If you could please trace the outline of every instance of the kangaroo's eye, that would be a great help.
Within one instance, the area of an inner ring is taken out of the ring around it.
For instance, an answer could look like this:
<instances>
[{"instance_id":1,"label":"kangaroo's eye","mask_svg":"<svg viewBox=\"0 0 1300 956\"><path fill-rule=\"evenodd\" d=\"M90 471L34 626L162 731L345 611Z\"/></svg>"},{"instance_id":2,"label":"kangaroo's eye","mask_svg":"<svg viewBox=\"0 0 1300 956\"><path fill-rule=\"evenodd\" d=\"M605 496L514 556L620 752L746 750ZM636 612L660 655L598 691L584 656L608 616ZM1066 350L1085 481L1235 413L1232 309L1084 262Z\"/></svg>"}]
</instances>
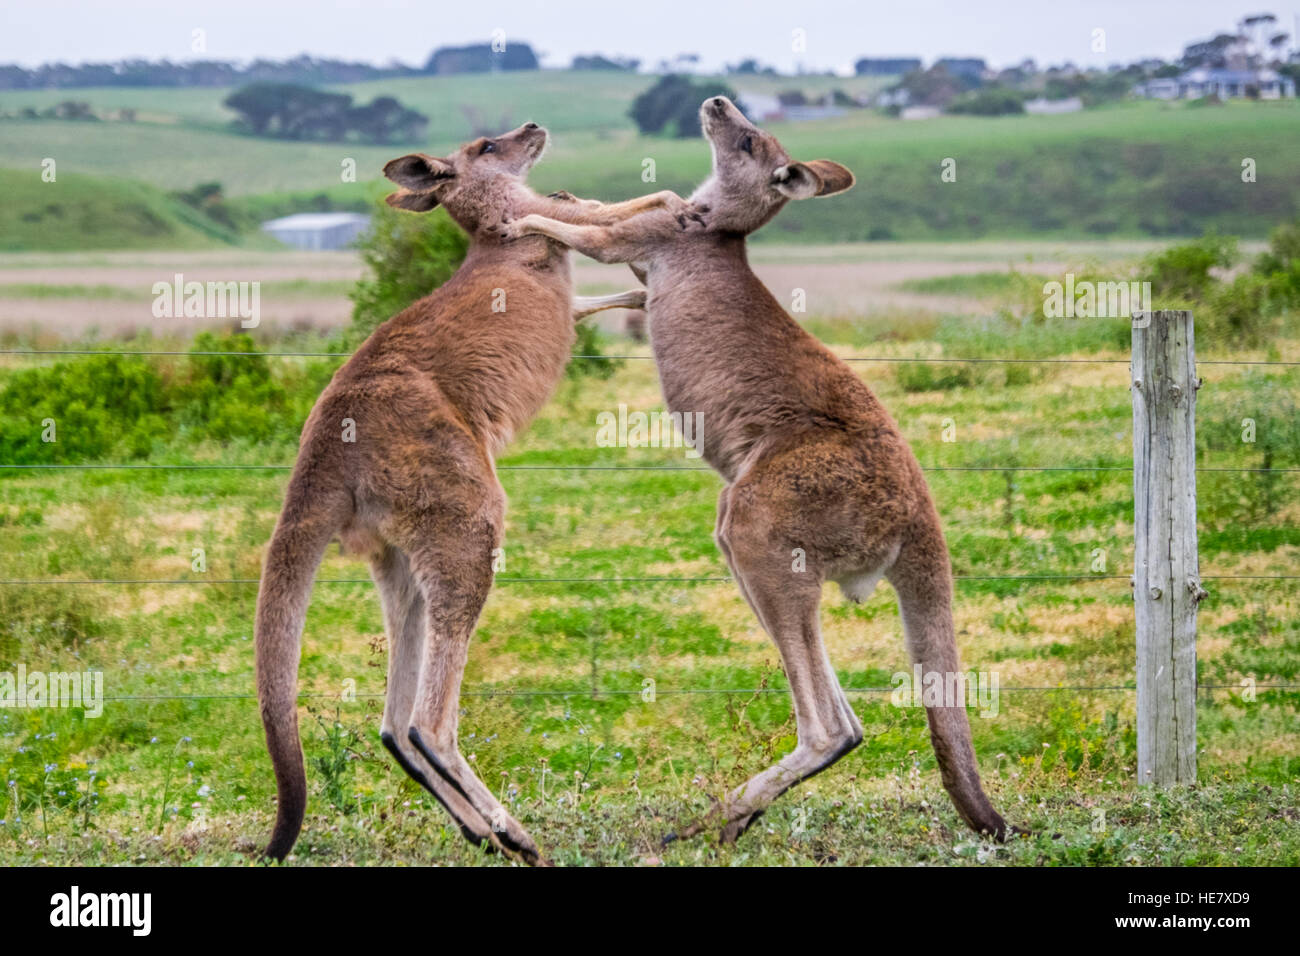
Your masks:
<instances>
[{"instance_id":1,"label":"kangaroo's eye","mask_svg":"<svg viewBox=\"0 0 1300 956\"><path fill-rule=\"evenodd\" d=\"M495 143L488 141L483 144L480 150L480 155L495 152Z\"/></svg>"},{"instance_id":2,"label":"kangaroo's eye","mask_svg":"<svg viewBox=\"0 0 1300 956\"><path fill-rule=\"evenodd\" d=\"M752 155L752 148L753 144L752 137L747 134L742 140L740 144L740 149L748 154Z\"/></svg>"}]
</instances>

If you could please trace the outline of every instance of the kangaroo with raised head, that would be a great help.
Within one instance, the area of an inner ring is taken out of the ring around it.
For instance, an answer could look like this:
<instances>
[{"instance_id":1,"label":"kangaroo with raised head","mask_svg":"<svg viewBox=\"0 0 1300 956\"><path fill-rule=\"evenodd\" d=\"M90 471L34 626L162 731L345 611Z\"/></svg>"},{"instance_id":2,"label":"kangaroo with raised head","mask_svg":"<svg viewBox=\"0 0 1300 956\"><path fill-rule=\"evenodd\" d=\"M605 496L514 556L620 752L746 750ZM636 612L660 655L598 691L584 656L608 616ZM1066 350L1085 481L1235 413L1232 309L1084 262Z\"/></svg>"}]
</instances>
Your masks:
<instances>
[{"instance_id":1,"label":"kangaroo with raised head","mask_svg":"<svg viewBox=\"0 0 1300 956\"><path fill-rule=\"evenodd\" d=\"M389 645L388 680L381 739L400 765L447 809L467 838L533 864L543 862L533 840L479 779L457 748L459 692L471 634L493 581L494 550L501 546L505 497L494 470L494 458L543 405L562 376L575 337L573 317L604 307L642 305L640 292L573 302L568 250L545 239L503 242L501 220L534 212L573 222L610 224L649 209L668 208L685 219L690 207L669 191L609 206L566 196L542 198L526 187L523 178L545 148L547 132L531 122L496 139L479 138L444 159L416 153L388 162L383 173L403 188L386 199L393 207L422 212L441 204L472 239L465 261L447 283L381 325L334 376L314 407L304 427L285 502L265 559L255 623L258 697L278 787L278 817L265 855L282 860L298 837L305 811L306 785L297 718L297 681L301 635L314 575L329 542L337 535L346 549L367 556L380 595Z\"/></svg>"},{"instance_id":2,"label":"kangaroo with raised head","mask_svg":"<svg viewBox=\"0 0 1300 956\"><path fill-rule=\"evenodd\" d=\"M712 97L701 106L702 127L713 151L713 172L689 199L705 219L704 228L680 229L671 214L655 212L610 227L568 224L532 215L506 225L507 235L545 235L601 262L629 262L647 284L650 336L666 404L672 413L703 413L702 455L727 481L719 499L716 540L745 598L780 651L797 715L797 745L792 752L733 791L704 818L678 834L687 837L719 824L723 842L735 841L785 790L834 763L860 743L864 732L830 665L820 632L818 611L824 580L836 581L850 600L863 601L884 576L897 591L907 648L929 688L935 679L950 689L960 671L951 609L952 575L940 521L918 463L889 413L851 369L797 323L758 280L746 261L746 236L771 220L789 200L831 195L854 185L850 171L831 161L794 162L774 137L757 128L725 97ZM1004 839L1009 829L982 789L964 702L949 695L926 711L941 778L959 814L972 829Z\"/></svg>"}]
</instances>

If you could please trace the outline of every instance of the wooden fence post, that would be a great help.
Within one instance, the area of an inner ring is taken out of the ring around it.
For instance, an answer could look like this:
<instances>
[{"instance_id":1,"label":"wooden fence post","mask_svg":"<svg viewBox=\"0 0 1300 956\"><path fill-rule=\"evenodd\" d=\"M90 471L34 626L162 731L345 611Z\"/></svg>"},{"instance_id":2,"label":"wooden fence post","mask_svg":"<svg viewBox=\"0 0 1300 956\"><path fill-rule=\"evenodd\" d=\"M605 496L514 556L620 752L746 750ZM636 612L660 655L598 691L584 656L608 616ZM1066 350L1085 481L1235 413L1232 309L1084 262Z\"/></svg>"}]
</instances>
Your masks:
<instances>
[{"instance_id":1,"label":"wooden fence post","mask_svg":"<svg viewBox=\"0 0 1300 956\"><path fill-rule=\"evenodd\" d=\"M1137 782L1161 786L1194 783L1196 779L1196 619L1198 602L1206 595L1200 583L1197 544L1195 467L1195 397L1200 384L1195 372L1192 312L1186 311L1135 312L1132 331L1132 377L1135 538L1134 589L1137 654Z\"/></svg>"}]
</instances>

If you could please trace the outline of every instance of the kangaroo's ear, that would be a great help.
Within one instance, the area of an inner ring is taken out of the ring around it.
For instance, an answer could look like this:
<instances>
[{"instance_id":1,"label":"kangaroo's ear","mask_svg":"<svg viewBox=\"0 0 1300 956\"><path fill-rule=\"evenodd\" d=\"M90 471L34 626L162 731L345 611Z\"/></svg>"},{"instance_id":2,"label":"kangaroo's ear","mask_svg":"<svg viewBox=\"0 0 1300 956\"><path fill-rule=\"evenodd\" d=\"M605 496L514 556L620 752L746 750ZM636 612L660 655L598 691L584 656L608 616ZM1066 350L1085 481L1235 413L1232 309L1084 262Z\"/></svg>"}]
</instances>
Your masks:
<instances>
[{"instance_id":1,"label":"kangaroo's ear","mask_svg":"<svg viewBox=\"0 0 1300 956\"><path fill-rule=\"evenodd\" d=\"M413 192L421 192L432 189L455 177L453 166L446 160L417 153L407 155L391 161L386 164L383 171L387 178Z\"/></svg>"},{"instance_id":2,"label":"kangaroo's ear","mask_svg":"<svg viewBox=\"0 0 1300 956\"><path fill-rule=\"evenodd\" d=\"M431 210L439 204L439 200L434 190L427 190L423 192L416 192L404 189L386 196L386 201L391 207L416 212L426 212Z\"/></svg>"},{"instance_id":3,"label":"kangaroo's ear","mask_svg":"<svg viewBox=\"0 0 1300 956\"><path fill-rule=\"evenodd\" d=\"M806 164L816 175L820 179L822 184L816 195L821 196L830 195L844 191L852 187L855 183L855 177L849 169L833 161L821 159L811 161Z\"/></svg>"},{"instance_id":4,"label":"kangaroo's ear","mask_svg":"<svg viewBox=\"0 0 1300 956\"><path fill-rule=\"evenodd\" d=\"M807 199L819 194L822 187L822 181L815 171L807 164L796 162L777 168L772 175L771 183L777 190L790 199Z\"/></svg>"}]
</instances>

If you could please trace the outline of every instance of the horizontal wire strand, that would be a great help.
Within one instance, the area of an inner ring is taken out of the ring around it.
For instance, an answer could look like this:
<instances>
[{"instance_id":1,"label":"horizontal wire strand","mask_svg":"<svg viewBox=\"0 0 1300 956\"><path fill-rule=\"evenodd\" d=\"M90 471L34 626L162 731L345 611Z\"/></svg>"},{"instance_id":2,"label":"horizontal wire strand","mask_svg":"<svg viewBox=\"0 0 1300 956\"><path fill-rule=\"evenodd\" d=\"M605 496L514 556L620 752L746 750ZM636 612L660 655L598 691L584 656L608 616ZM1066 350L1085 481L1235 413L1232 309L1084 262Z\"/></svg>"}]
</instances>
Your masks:
<instances>
[{"instance_id":1,"label":"horizontal wire strand","mask_svg":"<svg viewBox=\"0 0 1300 956\"><path fill-rule=\"evenodd\" d=\"M114 470L163 471L167 470L220 471L243 470L290 471L294 465L179 463L174 464L90 463L67 464L53 463L0 463L0 470ZM1133 466L1113 465L1071 465L1059 466L984 465L978 466L922 466L923 472L945 472L1002 473L1007 472L1048 473L1115 472L1133 472ZM714 469L707 467L660 465L626 465L541 464L537 465L498 465L495 471L663 471L693 473L712 473ZM1273 474L1300 473L1300 467L1264 468L1221 466L1208 466L1195 468L1196 473L1248 473Z\"/></svg>"},{"instance_id":2,"label":"horizontal wire strand","mask_svg":"<svg viewBox=\"0 0 1300 956\"><path fill-rule=\"evenodd\" d=\"M121 585L144 586L192 585L260 585L260 578L202 579L52 579L0 579L0 586L84 585L97 586ZM671 576L649 576L645 577L502 577L494 579L497 584L575 584L610 585L661 583L674 584L719 583L734 580L729 576L675 577ZM1132 574L1109 574L1081 573L1077 574L1007 575L953 575L955 581L1068 581L1091 580L1132 580ZM1200 575L1201 581L1264 580L1300 580L1300 575ZM314 584L369 585L374 582L369 578L315 579Z\"/></svg>"},{"instance_id":3,"label":"horizontal wire strand","mask_svg":"<svg viewBox=\"0 0 1300 956\"><path fill-rule=\"evenodd\" d=\"M619 688L590 690L538 689L464 690L462 697L561 697L640 696L645 693L644 688ZM193 695L133 695L105 696L100 699L104 702L155 702L209 700L257 700L256 694L197 694ZM654 696L705 695L724 695L790 693L787 687L732 688L655 688ZM1136 685L1063 685L1049 686L1014 685L998 687L999 692L1136 692ZM1252 685L1254 691L1300 689L1300 681ZM847 693L892 693L897 687L860 687L848 686L841 689ZM340 695L325 693L299 693L297 700L328 700L345 702ZM1241 684L1197 684L1197 690L1243 690ZM351 696L356 699L385 699L386 692L362 692Z\"/></svg>"},{"instance_id":4,"label":"horizontal wire strand","mask_svg":"<svg viewBox=\"0 0 1300 956\"><path fill-rule=\"evenodd\" d=\"M240 352L212 351L89 349L0 349L0 354L15 355L74 355L83 356L106 355L137 356L208 356L261 358L294 357L349 358L354 352L285 351L281 352ZM1128 359L1053 358L923 357L875 356L871 357L840 357L842 361L871 363L1040 364L1094 364L1131 365ZM1300 361L1198 359L1196 364L1211 366L1261 366L1294 367L1300 366ZM576 354L573 359L617 361L653 361L653 355L626 355Z\"/></svg>"}]
</instances>

